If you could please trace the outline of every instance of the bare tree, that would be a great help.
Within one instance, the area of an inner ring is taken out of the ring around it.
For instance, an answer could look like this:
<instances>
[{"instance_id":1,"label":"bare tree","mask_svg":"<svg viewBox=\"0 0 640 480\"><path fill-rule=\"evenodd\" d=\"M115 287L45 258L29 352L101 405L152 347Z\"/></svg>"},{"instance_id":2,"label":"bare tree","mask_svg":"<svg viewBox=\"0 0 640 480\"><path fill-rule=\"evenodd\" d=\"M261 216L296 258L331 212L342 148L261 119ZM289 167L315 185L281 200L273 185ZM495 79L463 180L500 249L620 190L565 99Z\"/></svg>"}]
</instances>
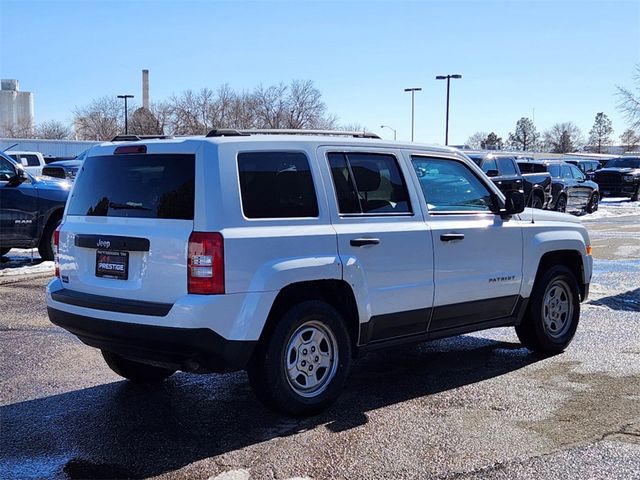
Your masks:
<instances>
[{"instance_id":1,"label":"bare tree","mask_svg":"<svg viewBox=\"0 0 640 480\"><path fill-rule=\"evenodd\" d=\"M476 132L468 138L465 144L469 146L469 148L473 149L478 150L482 148L482 142L487 138L488 134L485 132Z\"/></svg>"},{"instance_id":2,"label":"bare tree","mask_svg":"<svg viewBox=\"0 0 640 480\"><path fill-rule=\"evenodd\" d=\"M64 140L72 138L72 133L70 128L66 125L56 120L52 120L38 124L35 130L35 138Z\"/></svg>"},{"instance_id":3,"label":"bare tree","mask_svg":"<svg viewBox=\"0 0 640 480\"><path fill-rule=\"evenodd\" d=\"M623 147L625 152L634 151L637 149L640 144L640 135L632 129L627 129L620 137L620 142Z\"/></svg>"},{"instance_id":4,"label":"bare tree","mask_svg":"<svg viewBox=\"0 0 640 480\"><path fill-rule=\"evenodd\" d=\"M636 129L640 129L640 64L637 64L632 79L635 87L629 88L620 86L616 86L618 99L618 108L626 117L630 124L631 128Z\"/></svg>"},{"instance_id":5,"label":"bare tree","mask_svg":"<svg viewBox=\"0 0 640 480\"><path fill-rule=\"evenodd\" d=\"M596 113L596 115L594 124L590 132L589 141L589 145L593 146L594 150L598 153L602 153L602 145L607 144L611 142L611 134L613 133L612 122L603 112Z\"/></svg>"},{"instance_id":6,"label":"bare tree","mask_svg":"<svg viewBox=\"0 0 640 480\"><path fill-rule=\"evenodd\" d=\"M76 136L79 140L110 140L123 130L124 122L124 111L121 101L120 103L116 97L107 96L93 100L89 105L82 107L76 107L73 111ZM136 106L131 106L132 111Z\"/></svg>"},{"instance_id":7,"label":"bare tree","mask_svg":"<svg viewBox=\"0 0 640 480\"><path fill-rule=\"evenodd\" d=\"M33 138L35 129L32 121L26 119L16 122L5 122L2 126L3 136L10 138Z\"/></svg>"},{"instance_id":8,"label":"bare tree","mask_svg":"<svg viewBox=\"0 0 640 480\"><path fill-rule=\"evenodd\" d=\"M488 150L501 150L504 145L502 138L497 136L494 132L490 132L487 136L481 143L481 148Z\"/></svg>"},{"instance_id":9,"label":"bare tree","mask_svg":"<svg viewBox=\"0 0 640 480\"><path fill-rule=\"evenodd\" d=\"M287 97L287 85L281 84L268 87L261 85L255 88L252 95L253 99L253 103L252 107L255 117L256 128L266 128L270 129L285 128L288 124L289 114L288 110L290 107Z\"/></svg>"},{"instance_id":10,"label":"bare tree","mask_svg":"<svg viewBox=\"0 0 640 480\"><path fill-rule=\"evenodd\" d=\"M534 149L538 141L539 135L532 120L523 116L521 119L517 121L514 133L509 133L508 140L510 147L516 150L526 151Z\"/></svg>"},{"instance_id":11,"label":"bare tree","mask_svg":"<svg viewBox=\"0 0 640 480\"><path fill-rule=\"evenodd\" d=\"M556 153L566 153L576 151L582 142L582 135L580 129L572 122L555 123L549 130L545 131L544 136L545 147L550 151Z\"/></svg>"}]
</instances>

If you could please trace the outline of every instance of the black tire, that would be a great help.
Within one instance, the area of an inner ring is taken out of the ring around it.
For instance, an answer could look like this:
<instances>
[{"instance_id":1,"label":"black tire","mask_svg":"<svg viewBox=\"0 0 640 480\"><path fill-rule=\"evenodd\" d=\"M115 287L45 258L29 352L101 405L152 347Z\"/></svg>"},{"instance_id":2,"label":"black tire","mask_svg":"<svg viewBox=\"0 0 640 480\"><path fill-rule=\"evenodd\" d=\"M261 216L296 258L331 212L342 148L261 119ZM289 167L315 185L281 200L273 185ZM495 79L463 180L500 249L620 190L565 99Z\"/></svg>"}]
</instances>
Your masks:
<instances>
[{"instance_id":1,"label":"black tire","mask_svg":"<svg viewBox=\"0 0 640 480\"><path fill-rule=\"evenodd\" d=\"M323 410L337 398L347 378L351 357L351 341L344 319L334 307L323 301L309 300L292 306L282 315L268 337L262 340L248 367L248 372L250 383L258 399L268 407L279 412L298 417L313 415ZM317 331L325 337L324 343L312 341L310 335L305 341L305 336L309 331L313 332ZM307 384L307 380L311 383L320 382L316 390L303 391ZM317 348L317 353L323 352L323 358L311 352L314 344ZM316 365L315 374L308 374L306 368L310 370ZM296 343L297 338L305 343ZM322 367L322 361L329 366Z\"/></svg>"},{"instance_id":2,"label":"black tire","mask_svg":"<svg viewBox=\"0 0 640 480\"><path fill-rule=\"evenodd\" d=\"M12 249L9 247L2 247L4 248L0 248L0 257L3 256L4 256Z\"/></svg>"},{"instance_id":3,"label":"black tire","mask_svg":"<svg viewBox=\"0 0 640 480\"><path fill-rule=\"evenodd\" d=\"M102 350L103 357L109 368L117 374L133 382L140 383L151 383L163 381L170 376L175 373L175 370L168 369L138 362L124 358L114 353Z\"/></svg>"},{"instance_id":4,"label":"black tire","mask_svg":"<svg viewBox=\"0 0 640 480\"><path fill-rule=\"evenodd\" d=\"M559 212L566 212L567 201L567 197L563 194L560 194L558 198L555 205L554 209Z\"/></svg>"},{"instance_id":5,"label":"black tire","mask_svg":"<svg viewBox=\"0 0 640 480\"><path fill-rule=\"evenodd\" d=\"M567 267L560 265L552 266L542 274L535 284L527 311L521 323L515 327L518 337L523 345L532 351L547 354L554 354L562 352L570 343L576 331L579 322L580 310L580 297L577 280L571 271ZM564 315L564 321L562 311L563 295L570 307Z\"/></svg>"},{"instance_id":6,"label":"black tire","mask_svg":"<svg viewBox=\"0 0 640 480\"><path fill-rule=\"evenodd\" d=\"M38 247L38 251L42 259L47 261L54 260L54 252L53 239L54 233L56 229L61 223L61 219L57 219L49 220L44 230Z\"/></svg>"},{"instance_id":7,"label":"black tire","mask_svg":"<svg viewBox=\"0 0 640 480\"><path fill-rule=\"evenodd\" d=\"M638 201L640 196L640 183L636 188L635 192L630 199L632 201Z\"/></svg>"},{"instance_id":8,"label":"black tire","mask_svg":"<svg viewBox=\"0 0 640 480\"><path fill-rule=\"evenodd\" d=\"M590 214L595 212L598 210L599 206L599 196L597 192L594 192L589 201L586 207L586 212Z\"/></svg>"},{"instance_id":9,"label":"black tire","mask_svg":"<svg viewBox=\"0 0 640 480\"><path fill-rule=\"evenodd\" d=\"M531 208L542 209L544 204L543 200L539 195L535 194L534 194L532 198L531 204Z\"/></svg>"}]
</instances>

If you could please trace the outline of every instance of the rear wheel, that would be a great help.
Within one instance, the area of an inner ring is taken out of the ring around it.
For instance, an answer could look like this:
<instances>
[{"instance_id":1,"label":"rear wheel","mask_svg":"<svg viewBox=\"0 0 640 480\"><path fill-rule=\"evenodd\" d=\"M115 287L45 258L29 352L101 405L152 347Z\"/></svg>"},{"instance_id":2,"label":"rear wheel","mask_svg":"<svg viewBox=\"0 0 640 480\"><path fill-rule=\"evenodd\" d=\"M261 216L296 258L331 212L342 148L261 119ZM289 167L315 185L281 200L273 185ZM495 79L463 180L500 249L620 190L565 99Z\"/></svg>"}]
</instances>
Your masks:
<instances>
[{"instance_id":1,"label":"rear wheel","mask_svg":"<svg viewBox=\"0 0 640 480\"><path fill-rule=\"evenodd\" d=\"M636 188L635 193L632 195L631 200L632 201L638 201L638 200L640 196L640 183Z\"/></svg>"},{"instance_id":2,"label":"rear wheel","mask_svg":"<svg viewBox=\"0 0 640 480\"><path fill-rule=\"evenodd\" d=\"M521 323L516 328L516 332L522 344L530 350L545 353L560 353L569 345L577 329L580 312L580 300L577 280L571 271L565 266L559 265L547 269L539 279L534 287L527 312Z\"/></svg>"},{"instance_id":3,"label":"rear wheel","mask_svg":"<svg viewBox=\"0 0 640 480\"><path fill-rule=\"evenodd\" d=\"M555 210L561 212L566 212L567 202L567 197L564 195L560 195L557 200L555 206Z\"/></svg>"},{"instance_id":4,"label":"rear wheel","mask_svg":"<svg viewBox=\"0 0 640 480\"><path fill-rule=\"evenodd\" d=\"M594 192L589 201L586 208L586 212L590 214L595 212L598 210L599 204L599 197L598 193Z\"/></svg>"},{"instance_id":5,"label":"rear wheel","mask_svg":"<svg viewBox=\"0 0 640 480\"><path fill-rule=\"evenodd\" d=\"M350 338L343 318L335 308L323 301L311 300L294 305L282 315L269 337L263 340L252 360L248 369L250 383L256 395L264 404L273 409L294 416L307 416L320 412L337 398L347 377L351 356L351 347Z\"/></svg>"},{"instance_id":6,"label":"rear wheel","mask_svg":"<svg viewBox=\"0 0 640 480\"><path fill-rule=\"evenodd\" d=\"M112 371L127 379L137 383L148 383L159 382L167 378L173 374L175 370L168 369L142 363L127 359L114 353L102 350L102 354L106 363Z\"/></svg>"},{"instance_id":7,"label":"rear wheel","mask_svg":"<svg viewBox=\"0 0 640 480\"><path fill-rule=\"evenodd\" d=\"M46 226L43 232L38 249L40 255L43 260L54 260L54 253L55 249L54 244L54 233L56 229L61 223L61 219L57 219L53 220L50 220Z\"/></svg>"},{"instance_id":8,"label":"rear wheel","mask_svg":"<svg viewBox=\"0 0 640 480\"><path fill-rule=\"evenodd\" d=\"M0 256L5 256L11 249L12 248L0 248Z\"/></svg>"}]
</instances>

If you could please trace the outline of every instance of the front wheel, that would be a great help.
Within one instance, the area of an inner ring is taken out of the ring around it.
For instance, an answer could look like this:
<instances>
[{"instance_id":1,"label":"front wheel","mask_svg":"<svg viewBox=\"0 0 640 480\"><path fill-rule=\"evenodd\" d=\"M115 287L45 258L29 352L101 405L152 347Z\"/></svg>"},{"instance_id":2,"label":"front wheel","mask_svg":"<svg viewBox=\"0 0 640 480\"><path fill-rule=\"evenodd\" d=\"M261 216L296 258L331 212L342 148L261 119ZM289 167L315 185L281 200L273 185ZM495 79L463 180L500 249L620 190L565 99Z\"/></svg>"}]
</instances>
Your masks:
<instances>
[{"instance_id":1,"label":"front wheel","mask_svg":"<svg viewBox=\"0 0 640 480\"><path fill-rule=\"evenodd\" d=\"M566 212L567 203L567 199L565 195L560 195L557 200L555 206L555 210L559 212Z\"/></svg>"},{"instance_id":2,"label":"front wheel","mask_svg":"<svg viewBox=\"0 0 640 480\"><path fill-rule=\"evenodd\" d=\"M310 300L294 305L281 316L268 338L264 339L252 359L248 368L249 379L256 396L268 407L280 412L295 416L308 416L320 412L337 398L347 377L351 356L351 343L344 319L334 307L322 301Z\"/></svg>"},{"instance_id":3,"label":"front wheel","mask_svg":"<svg viewBox=\"0 0 640 480\"><path fill-rule=\"evenodd\" d=\"M175 370L155 366L142 363L127 359L117 354L102 350L103 357L109 368L117 374L127 379L137 383L152 383L159 382L164 380L173 374Z\"/></svg>"},{"instance_id":4,"label":"front wheel","mask_svg":"<svg viewBox=\"0 0 640 480\"><path fill-rule=\"evenodd\" d=\"M536 283L534 287L527 312L521 322L516 328L516 332L522 344L532 351L550 354L560 353L569 345L576 331L578 325L580 312L580 299L577 280L571 271L565 266L557 265L546 270Z\"/></svg>"},{"instance_id":5,"label":"front wheel","mask_svg":"<svg viewBox=\"0 0 640 480\"><path fill-rule=\"evenodd\" d=\"M639 184L636 188L635 192L630 199L632 201L638 201L638 200L640 196L640 186Z\"/></svg>"},{"instance_id":6,"label":"front wheel","mask_svg":"<svg viewBox=\"0 0 640 480\"><path fill-rule=\"evenodd\" d=\"M598 193L594 193L590 199L588 205L587 203L586 212L590 214L595 212L598 210L599 204L599 198Z\"/></svg>"}]
</instances>

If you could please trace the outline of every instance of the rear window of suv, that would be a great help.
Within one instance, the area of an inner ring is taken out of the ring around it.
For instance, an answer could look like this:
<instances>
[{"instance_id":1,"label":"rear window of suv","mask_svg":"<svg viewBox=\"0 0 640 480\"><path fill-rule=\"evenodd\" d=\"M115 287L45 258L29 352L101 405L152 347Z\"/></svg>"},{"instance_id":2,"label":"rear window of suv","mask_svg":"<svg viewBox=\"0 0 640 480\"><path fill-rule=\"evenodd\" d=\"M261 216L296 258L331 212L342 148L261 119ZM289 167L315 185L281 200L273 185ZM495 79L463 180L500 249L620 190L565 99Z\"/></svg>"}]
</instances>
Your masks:
<instances>
[{"instance_id":1,"label":"rear window of suv","mask_svg":"<svg viewBox=\"0 0 640 480\"><path fill-rule=\"evenodd\" d=\"M121 155L88 157L83 165L69 202L68 215L108 217L126 217L193 220L194 210L195 155L182 154L142 154L140 155Z\"/></svg>"}]
</instances>

